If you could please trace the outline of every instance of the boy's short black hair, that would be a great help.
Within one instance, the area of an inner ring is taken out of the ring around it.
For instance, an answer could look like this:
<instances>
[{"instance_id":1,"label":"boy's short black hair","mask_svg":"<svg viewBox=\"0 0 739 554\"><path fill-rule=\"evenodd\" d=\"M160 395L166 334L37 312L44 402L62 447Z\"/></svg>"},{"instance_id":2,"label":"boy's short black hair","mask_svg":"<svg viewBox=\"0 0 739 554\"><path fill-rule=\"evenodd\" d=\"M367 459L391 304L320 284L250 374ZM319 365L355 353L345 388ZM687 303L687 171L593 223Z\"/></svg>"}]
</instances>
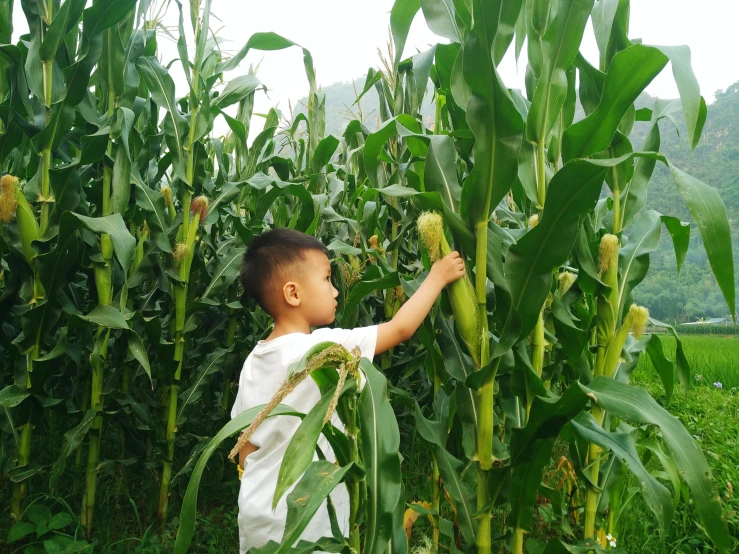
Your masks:
<instances>
[{"instance_id":1,"label":"boy's short black hair","mask_svg":"<svg viewBox=\"0 0 739 554\"><path fill-rule=\"evenodd\" d=\"M302 260L306 251L313 250L319 251L328 255L328 249L317 239L304 233L287 228L277 228L269 231L253 239L243 255L240 273L240 280L244 293L244 297L254 299L265 311L270 312L270 308L266 300L267 285L277 277L280 271L288 267L297 261Z\"/></svg>"}]
</instances>

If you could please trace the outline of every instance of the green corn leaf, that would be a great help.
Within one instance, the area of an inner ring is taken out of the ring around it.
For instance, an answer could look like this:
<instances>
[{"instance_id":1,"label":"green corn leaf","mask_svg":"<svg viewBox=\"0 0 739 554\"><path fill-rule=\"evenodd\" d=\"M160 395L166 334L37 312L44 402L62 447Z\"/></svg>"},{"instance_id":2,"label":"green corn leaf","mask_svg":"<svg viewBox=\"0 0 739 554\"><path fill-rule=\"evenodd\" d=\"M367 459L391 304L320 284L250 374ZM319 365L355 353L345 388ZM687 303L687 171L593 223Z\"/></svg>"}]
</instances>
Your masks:
<instances>
[{"instance_id":1,"label":"green corn leaf","mask_svg":"<svg viewBox=\"0 0 739 554\"><path fill-rule=\"evenodd\" d=\"M606 378L597 378L584 389L595 395L597 404L613 416L635 423L657 425L661 430L664 443L680 474L690 489L694 506L708 535L721 552L729 552L732 542L726 523L722 516L722 507L715 490L715 484L710 469L698 444L678 419L671 415L654 400L645 390Z\"/></svg>"},{"instance_id":2,"label":"green corn leaf","mask_svg":"<svg viewBox=\"0 0 739 554\"><path fill-rule=\"evenodd\" d=\"M179 407L176 420L179 421L188 405L198 399L202 393L202 386L207 377L222 368L225 360L225 355L231 351L223 348L217 348L212 352L208 353L205 358L204 364L198 370L199 372L197 378L193 380L192 385L180 395L182 401Z\"/></svg>"},{"instance_id":3,"label":"green corn leaf","mask_svg":"<svg viewBox=\"0 0 739 554\"><path fill-rule=\"evenodd\" d=\"M682 221L677 218L669 216L662 216L661 219L671 236L677 265L677 273L679 277L681 268L685 260L690 241L690 224Z\"/></svg>"},{"instance_id":4,"label":"green corn leaf","mask_svg":"<svg viewBox=\"0 0 739 554\"><path fill-rule=\"evenodd\" d=\"M460 530L466 542L470 544L474 544L477 527L477 523L475 518L476 508L475 493L469 485L463 481L460 474L465 465L445 449L437 446L434 451L444 488L454 503Z\"/></svg>"},{"instance_id":5,"label":"green corn leaf","mask_svg":"<svg viewBox=\"0 0 739 554\"><path fill-rule=\"evenodd\" d=\"M685 354L683 343L674 327L666 323L650 318L650 324L659 327L666 329L672 334L676 341L676 358L675 362L678 376L684 395L687 395L690 384L690 365Z\"/></svg>"},{"instance_id":6,"label":"green corn leaf","mask_svg":"<svg viewBox=\"0 0 739 554\"><path fill-rule=\"evenodd\" d=\"M525 0L502 0L501 5L498 29L495 35L493 50L493 57L496 68L503 59L514 38L516 21L518 21L520 12L525 8Z\"/></svg>"},{"instance_id":7,"label":"green corn leaf","mask_svg":"<svg viewBox=\"0 0 739 554\"><path fill-rule=\"evenodd\" d=\"M143 367L153 386L151 370L145 344L139 335L134 330L129 330L127 338L128 338L128 349L131 354L139 363Z\"/></svg>"},{"instance_id":8,"label":"green corn leaf","mask_svg":"<svg viewBox=\"0 0 739 554\"><path fill-rule=\"evenodd\" d=\"M161 251L166 253L171 252L171 244L167 235L166 231L168 227L168 220L165 214L166 208L164 200L160 193L149 188L143 181L136 171L132 171L135 200L138 206L143 210L146 221L152 233L153 238L157 246Z\"/></svg>"},{"instance_id":9,"label":"green corn leaf","mask_svg":"<svg viewBox=\"0 0 739 554\"><path fill-rule=\"evenodd\" d=\"M456 11L453 0L420 0L421 8L427 25L431 31L435 34L448 39L453 42L461 43L461 35L456 16Z\"/></svg>"},{"instance_id":10,"label":"green corn leaf","mask_svg":"<svg viewBox=\"0 0 739 554\"><path fill-rule=\"evenodd\" d=\"M394 511L401 494L401 483L400 460L398 452L400 438L398 425L387 395L387 380L365 357L360 362L360 368L366 379L358 403L358 413L360 425L360 448L363 465L366 471L367 494L365 523L366 527L364 550L365 554L382 554L392 533Z\"/></svg>"},{"instance_id":11,"label":"green corn leaf","mask_svg":"<svg viewBox=\"0 0 739 554\"><path fill-rule=\"evenodd\" d=\"M52 466L51 474L49 484L49 488L54 491L59 480L62 476L66 464L66 460L81 444L98 414L96 411L91 409L84 416L79 424L65 433L62 445L61 453Z\"/></svg>"},{"instance_id":12,"label":"green corn leaf","mask_svg":"<svg viewBox=\"0 0 739 554\"><path fill-rule=\"evenodd\" d=\"M224 62L219 63L216 67L215 74L224 73L237 68L250 49L266 51L272 51L281 50L293 46L298 46L297 44L281 36L271 32L260 32L252 35L244 46L236 55ZM307 50L303 49L305 55Z\"/></svg>"},{"instance_id":13,"label":"green corn leaf","mask_svg":"<svg viewBox=\"0 0 739 554\"><path fill-rule=\"evenodd\" d=\"M339 145L339 140L332 135L329 135L320 140L311 158L312 169L314 173L318 173L328 164Z\"/></svg>"},{"instance_id":14,"label":"green corn leaf","mask_svg":"<svg viewBox=\"0 0 739 554\"><path fill-rule=\"evenodd\" d=\"M217 222L219 218L218 208L228 204L237 198L243 187L243 183L239 183L225 182L218 193L212 197L209 204L208 213L203 223L206 224L212 224Z\"/></svg>"},{"instance_id":15,"label":"green corn leaf","mask_svg":"<svg viewBox=\"0 0 739 554\"><path fill-rule=\"evenodd\" d=\"M556 17L543 36L542 48L543 60L543 72L537 84L526 124L527 139L532 142L541 142L546 141L564 104L567 95L568 85L566 71L573 62L577 54L594 0L565 0L558 3Z\"/></svg>"},{"instance_id":16,"label":"green corn leaf","mask_svg":"<svg viewBox=\"0 0 739 554\"><path fill-rule=\"evenodd\" d=\"M393 272L385 275L374 278L370 275L352 287L344 303L344 312L342 316L342 326L346 326L358 308L360 302L369 294L375 291L394 287L400 284L399 276L397 272Z\"/></svg>"},{"instance_id":17,"label":"green corn leaf","mask_svg":"<svg viewBox=\"0 0 739 554\"><path fill-rule=\"evenodd\" d=\"M396 68L401 60L409 31L413 20L421 7L420 0L395 0L390 13L390 27L394 45L395 45L395 58L392 62Z\"/></svg>"},{"instance_id":18,"label":"green corn leaf","mask_svg":"<svg viewBox=\"0 0 739 554\"><path fill-rule=\"evenodd\" d=\"M90 312L87 315L75 314L75 317L81 320L111 329L123 329L128 330L129 328L127 323L120 311L112 306L99 304Z\"/></svg>"},{"instance_id":19,"label":"green corn leaf","mask_svg":"<svg viewBox=\"0 0 739 554\"><path fill-rule=\"evenodd\" d=\"M650 254L658 248L661 230L661 217L659 213L653 210L649 210L642 215L631 227L624 232L623 244L619 254L619 296L618 300L619 312L617 326L629 308L625 305L633 290L646 276L649 266Z\"/></svg>"},{"instance_id":20,"label":"green corn leaf","mask_svg":"<svg viewBox=\"0 0 739 554\"><path fill-rule=\"evenodd\" d=\"M83 24L85 29L85 33L89 36L95 35L111 27L122 20L136 5L136 0L117 0L113 2L96 2L83 11Z\"/></svg>"},{"instance_id":21,"label":"green corn leaf","mask_svg":"<svg viewBox=\"0 0 739 554\"><path fill-rule=\"evenodd\" d=\"M524 427L513 429L510 444L512 475L511 490L511 512L517 528L529 529L533 518L536 496L545 470L550 461L554 441L564 425L574 417L587 405L588 397L577 383L567 389L561 397L545 398L541 396L534 397L528 421Z\"/></svg>"},{"instance_id":22,"label":"green corn leaf","mask_svg":"<svg viewBox=\"0 0 739 554\"><path fill-rule=\"evenodd\" d=\"M323 502L342 480L352 467L352 464L341 467L324 460L320 460L310 464L307 471L287 498L288 510L285 529L280 549L276 552L294 552L291 548L320 507Z\"/></svg>"},{"instance_id":23,"label":"green corn leaf","mask_svg":"<svg viewBox=\"0 0 739 554\"><path fill-rule=\"evenodd\" d=\"M635 475L641 486L645 500L657 519L660 529L664 533L670 524L674 512L671 495L668 489L654 478L644 466L639 456L632 436L628 433L608 432L589 413L583 412L570 421L570 425L579 436L588 441L611 451L613 455Z\"/></svg>"},{"instance_id":24,"label":"green corn leaf","mask_svg":"<svg viewBox=\"0 0 739 554\"><path fill-rule=\"evenodd\" d=\"M30 391L25 390L15 385L8 385L0 391L0 407L5 408L12 408L18 405L30 395Z\"/></svg>"},{"instance_id":25,"label":"green corn leaf","mask_svg":"<svg viewBox=\"0 0 739 554\"><path fill-rule=\"evenodd\" d=\"M627 228L646 204L647 186L657 162L655 158L644 157L636 160L634 168L634 174L624 195L623 202L623 218L622 227ZM680 103L675 100L668 101L656 99L650 120L650 126L640 150L644 152L659 152L661 140L660 134L659 121L666 117L671 118L680 108Z\"/></svg>"},{"instance_id":26,"label":"green corn leaf","mask_svg":"<svg viewBox=\"0 0 739 554\"><path fill-rule=\"evenodd\" d=\"M323 427L323 421L334 394L335 387L323 394L321 400L308 412L288 444L279 469L276 488L273 496L272 507L273 511L280 500L291 486L295 484L307 470L313 461L317 443Z\"/></svg>"},{"instance_id":27,"label":"green corn leaf","mask_svg":"<svg viewBox=\"0 0 739 554\"><path fill-rule=\"evenodd\" d=\"M264 406L257 406L240 414L224 425L203 450L194 468L184 496L180 516L180 525L177 532L174 549L176 554L186 554L192 541L195 525L198 491L203 472L208 461L218 448L225 440L241 431L250 425ZM267 417L273 417L284 415L302 417L304 415L281 403Z\"/></svg>"},{"instance_id":28,"label":"green corn leaf","mask_svg":"<svg viewBox=\"0 0 739 554\"><path fill-rule=\"evenodd\" d=\"M663 384L665 390L666 404L669 404L671 399L674 388L674 378L675 368L673 362L666 357L660 337L656 334L652 334L649 338L646 347L646 351Z\"/></svg>"},{"instance_id":29,"label":"green corn leaf","mask_svg":"<svg viewBox=\"0 0 739 554\"><path fill-rule=\"evenodd\" d=\"M562 154L564 161L590 156L608 148L623 117L639 95L654 78L660 73L667 63L668 59L659 49L637 44L618 53L614 56L606 75L603 93L597 108L586 118L566 129L563 137Z\"/></svg>"},{"instance_id":30,"label":"green corn leaf","mask_svg":"<svg viewBox=\"0 0 739 554\"><path fill-rule=\"evenodd\" d=\"M707 185L676 167L667 161L668 168L675 184L699 229L710 265L732 316L736 319L736 288L734 276L734 264L729 223L726 208L717 190Z\"/></svg>"},{"instance_id":31,"label":"green corn leaf","mask_svg":"<svg viewBox=\"0 0 739 554\"><path fill-rule=\"evenodd\" d=\"M588 331L578 327L567 309L558 295L554 295L552 303L552 316L557 339L562 346L564 352L571 361L575 361L579 360L588 342Z\"/></svg>"},{"instance_id":32,"label":"green corn leaf","mask_svg":"<svg viewBox=\"0 0 739 554\"><path fill-rule=\"evenodd\" d=\"M259 88L264 86L253 74L239 76L229 81L219 96L213 101L212 106L223 109L239 102Z\"/></svg>"},{"instance_id":33,"label":"green corn leaf","mask_svg":"<svg viewBox=\"0 0 739 554\"><path fill-rule=\"evenodd\" d=\"M187 143L188 123L184 116L180 113L175 100L175 89L174 82L168 72L161 66L155 57L142 57L137 60L136 65L155 102L167 111L164 124L164 131L169 149L172 155L173 167L177 176L187 183L187 177L185 171L184 151Z\"/></svg>"},{"instance_id":34,"label":"green corn leaf","mask_svg":"<svg viewBox=\"0 0 739 554\"><path fill-rule=\"evenodd\" d=\"M583 160L574 160L563 167L552 179L548 188L544 211L540 223L521 238L518 243L510 248L505 264L505 270L513 305L521 320L521 333L525 336L533 329L539 312L550 289L553 269L565 262L575 242L581 217L594 208L600 194L606 168Z\"/></svg>"},{"instance_id":35,"label":"green corn leaf","mask_svg":"<svg viewBox=\"0 0 739 554\"><path fill-rule=\"evenodd\" d=\"M462 191L458 177L456 163L456 154L451 137L444 135L431 135L429 139L429 147L425 162L424 183L427 191L437 192L445 204L454 212L458 212Z\"/></svg>"},{"instance_id":36,"label":"green corn leaf","mask_svg":"<svg viewBox=\"0 0 739 554\"><path fill-rule=\"evenodd\" d=\"M216 294L226 286L230 285L238 275L240 270L240 263L243 256L243 248L230 248L220 256L206 289L200 299L208 298Z\"/></svg>"},{"instance_id":37,"label":"green corn leaf","mask_svg":"<svg viewBox=\"0 0 739 554\"><path fill-rule=\"evenodd\" d=\"M639 441L639 447L647 449L656 455L662 466L669 478L673 489L673 504L676 508L679 503L681 495L681 486L680 477L676 467L673 461L664 451L661 445L654 436Z\"/></svg>"},{"instance_id":38,"label":"green corn leaf","mask_svg":"<svg viewBox=\"0 0 739 554\"><path fill-rule=\"evenodd\" d=\"M475 137L474 150L475 166L463 185L461 204L461 212L472 228L488 219L492 209L502 200L516 177L518 166L517 160L523 128L523 121L506 89L501 82L491 57L491 48L498 26L499 14L496 3L473 0L473 11L476 22L468 34L463 51L463 70L464 80L471 94L466 110L467 122Z\"/></svg>"},{"instance_id":39,"label":"green corn leaf","mask_svg":"<svg viewBox=\"0 0 739 554\"><path fill-rule=\"evenodd\" d=\"M54 60L59 46L64 38L71 28L78 24L81 18L86 2L85 0L66 0L58 10L45 34L43 41L39 50L39 56L41 60L48 62Z\"/></svg>"},{"instance_id":40,"label":"green corn leaf","mask_svg":"<svg viewBox=\"0 0 739 554\"><path fill-rule=\"evenodd\" d=\"M680 96L683 111L688 133L688 138L691 150L696 148L708 113L704 98L700 95L700 86L691 66L691 54L689 46L657 46L670 60L673 74Z\"/></svg>"}]
</instances>

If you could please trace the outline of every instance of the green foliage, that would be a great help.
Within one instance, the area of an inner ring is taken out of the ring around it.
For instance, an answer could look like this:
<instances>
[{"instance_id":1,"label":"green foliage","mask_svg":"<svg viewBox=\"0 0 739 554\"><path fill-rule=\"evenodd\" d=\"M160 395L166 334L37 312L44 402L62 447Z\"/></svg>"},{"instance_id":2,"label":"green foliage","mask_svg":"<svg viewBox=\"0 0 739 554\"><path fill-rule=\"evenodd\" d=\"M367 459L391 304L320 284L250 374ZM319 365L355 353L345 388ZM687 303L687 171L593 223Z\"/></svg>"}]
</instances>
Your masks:
<instances>
[{"instance_id":1,"label":"green foliage","mask_svg":"<svg viewBox=\"0 0 739 554\"><path fill-rule=\"evenodd\" d=\"M345 482L351 499L350 538L328 537L300 549L396 554L408 550L401 524L409 463L401 458L401 421L412 422L432 468L431 500L433 546L452 550L573 552L602 551L604 537L628 526L628 504L644 501L666 537L673 514L689 509L702 526L701 540L723 553L733 550L731 519L694 434L630 378L646 353L655 368L669 406L685 401L673 393L676 373L687 393L691 373L685 344L642 333L632 302L654 304L653 316L664 317L684 303L682 320L707 309L679 297L681 282L665 275L667 235L684 282L702 282L701 301L736 311L734 191L728 146L737 88L719 93L715 108L721 119L709 119L685 47L651 47L629 40L629 0L396 0L390 15L392 41L381 71L369 70L359 93L373 108L350 115L346 126L327 134L328 96L317 87L311 52L272 32L256 33L229 59L211 28L211 0L191 1L192 44L181 16L176 47L188 86L178 91L157 48L159 25L144 2L22 2L30 35L0 47L0 157L3 171L18 177L21 187L2 193L3 223L0 229L0 405L4 415L0 459L15 541L26 547L30 534L56 541L55 514L31 510L46 487L80 508L79 528L92 541L99 511L110 521L122 498L136 515L140 551L206 549L196 528L199 486L210 481L205 465L235 490L235 475L226 467L221 445L259 417L254 409L226 423L239 367L253 345L269 331L266 313L239 298L238 267L241 254L253 237L272 227L290 227L318 237L335 251L335 282L340 292L337 320L344 327L376 324L393 317L424 277L430 262L414 231L420 211L435 211L443 217L445 239L463 254L474 289L476 326L454 319L461 306L446 292L414 338L380 357L378 367L322 345L297 364L303 378L311 373L324 398L308 415L278 405L272 413L305 417L288 451L275 498L288 496L288 527L282 542L265 545L259 552L287 552L332 489ZM251 70L224 82L251 50L289 50L303 57L309 87L306 105L285 123L276 109L264 114L264 130L248 144L255 97L265 89ZM507 89L496 69L505 53L528 43L526 92ZM403 46L416 16L448 42L406 58ZM644 104L644 89L670 62L681 99ZM596 68L578 54L588 18L592 18L600 55ZM552 484L553 459L560 455L572 490L568 500ZM339 465L312 459L320 432L332 443ZM346 433L325 424L321 413L335 402ZM11 9L0 8L0 36L12 41ZM539 528L539 497L552 501L545 534ZM690 144L680 152L669 124L676 122ZM219 137L212 129L222 116L230 131ZM479 338L460 340L462 329L479 329ZM176 539L171 507L181 507ZM694 164L700 155L710 160L710 171ZM148 492L134 499L125 483ZM631 473L649 486L631 488ZM712 142L699 143L702 129Z\"/></svg>"}]
</instances>

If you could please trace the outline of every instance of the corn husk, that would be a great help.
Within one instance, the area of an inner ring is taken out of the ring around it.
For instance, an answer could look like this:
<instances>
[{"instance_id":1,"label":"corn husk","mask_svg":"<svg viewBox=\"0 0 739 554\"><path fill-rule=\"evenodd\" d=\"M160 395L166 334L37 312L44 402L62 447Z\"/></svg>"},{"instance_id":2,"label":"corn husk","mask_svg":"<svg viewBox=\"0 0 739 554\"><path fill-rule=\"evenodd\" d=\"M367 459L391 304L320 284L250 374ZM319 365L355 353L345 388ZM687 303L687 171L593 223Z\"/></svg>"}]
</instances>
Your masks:
<instances>
[{"instance_id":1,"label":"corn husk","mask_svg":"<svg viewBox=\"0 0 739 554\"><path fill-rule=\"evenodd\" d=\"M475 363L479 366L480 339L479 312L475 290L468 274L447 287L455 324L460 335ZM443 220L439 214L431 212L424 212L419 218L417 223L420 239L429 253L429 257L433 261L450 253L451 249L444 235Z\"/></svg>"}]
</instances>

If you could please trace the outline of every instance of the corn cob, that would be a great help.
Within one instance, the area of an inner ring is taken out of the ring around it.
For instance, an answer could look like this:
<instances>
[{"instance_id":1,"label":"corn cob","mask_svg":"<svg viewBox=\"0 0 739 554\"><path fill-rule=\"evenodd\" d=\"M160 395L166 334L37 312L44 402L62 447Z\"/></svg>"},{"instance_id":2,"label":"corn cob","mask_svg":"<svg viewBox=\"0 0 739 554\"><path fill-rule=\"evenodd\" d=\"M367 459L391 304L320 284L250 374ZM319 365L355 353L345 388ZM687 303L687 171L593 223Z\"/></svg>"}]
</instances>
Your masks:
<instances>
[{"instance_id":1,"label":"corn cob","mask_svg":"<svg viewBox=\"0 0 739 554\"><path fill-rule=\"evenodd\" d=\"M455 323L458 331L477 367L479 367L480 340L481 336L479 327L478 306L475 291L469 277L466 275L448 286L448 291ZM451 249L444 235L443 222L440 215L432 212L425 212L419 217L417 225L421 241L428 252L432 262L450 253Z\"/></svg>"}]
</instances>

